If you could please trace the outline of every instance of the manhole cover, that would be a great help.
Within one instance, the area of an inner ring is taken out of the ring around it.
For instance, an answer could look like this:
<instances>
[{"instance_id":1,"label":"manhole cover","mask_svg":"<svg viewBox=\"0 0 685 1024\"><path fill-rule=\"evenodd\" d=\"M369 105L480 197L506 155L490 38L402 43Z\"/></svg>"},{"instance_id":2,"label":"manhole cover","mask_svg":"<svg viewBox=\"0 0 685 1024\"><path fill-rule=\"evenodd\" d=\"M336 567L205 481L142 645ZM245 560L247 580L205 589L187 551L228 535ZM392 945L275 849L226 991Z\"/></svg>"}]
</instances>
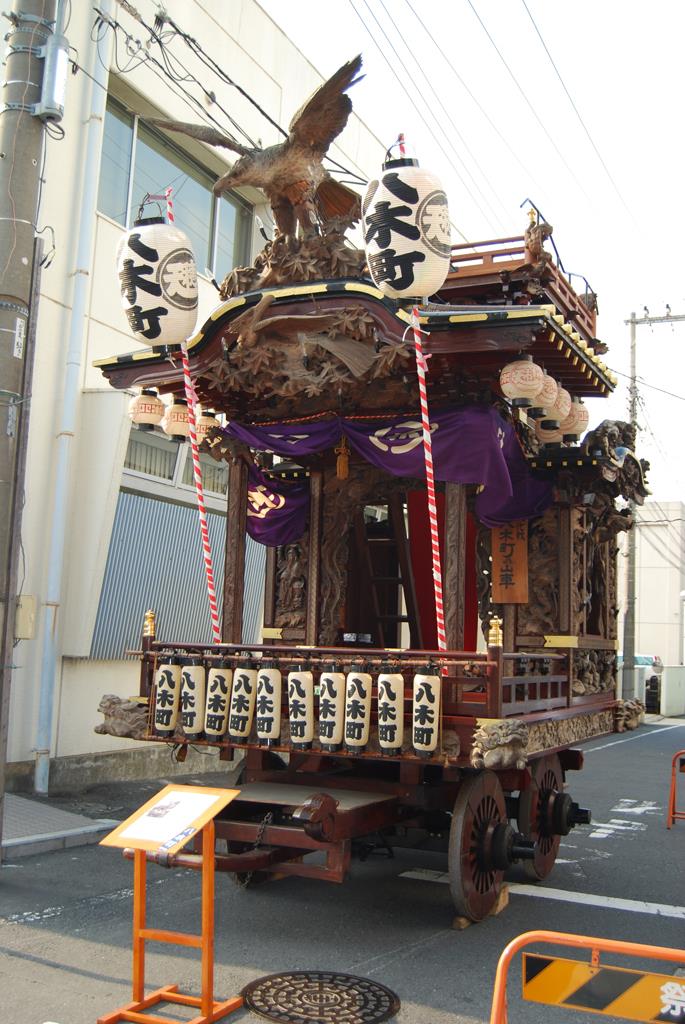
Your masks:
<instances>
[{"instance_id":1,"label":"manhole cover","mask_svg":"<svg viewBox=\"0 0 685 1024\"><path fill-rule=\"evenodd\" d=\"M400 1007L399 998L388 988L364 978L339 973L302 971L270 975L256 980L245 987L242 992L247 1007L268 1020L290 1024L378 1024L395 1015Z\"/></svg>"}]
</instances>

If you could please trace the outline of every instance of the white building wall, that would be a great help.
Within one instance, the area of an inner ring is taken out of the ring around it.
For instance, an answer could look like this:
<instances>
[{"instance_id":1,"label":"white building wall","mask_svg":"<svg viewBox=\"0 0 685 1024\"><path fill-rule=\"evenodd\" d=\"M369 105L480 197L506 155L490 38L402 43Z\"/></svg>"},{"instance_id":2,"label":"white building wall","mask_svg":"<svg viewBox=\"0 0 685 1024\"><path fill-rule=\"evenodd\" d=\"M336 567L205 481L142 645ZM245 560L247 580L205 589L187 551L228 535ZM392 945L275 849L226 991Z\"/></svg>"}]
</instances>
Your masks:
<instances>
[{"instance_id":1,"label":"white building wall","mask_svg":"<svg viewBox=\"0 0 685 1024\"><path fill-rule=\"evenodd\" d=\"M96 87L84 73L69 76L63 142L48 141L40 221L52 225L58 243L54 260L42 275L22 539L25 561L22 592L36 599L36 624L43 620L47 577L49 524L54 511L54 462L75 279L85 274L89 289L88 314L83 324L78 427L71 444L70 491L62 595L57 616L58 661L55 681L52 756L65 756L121 748L121 742L94 735L99 698L106 691L125 697L137 691L135 664L82 661L89 651L129 429L126 396L111 389L92 361L134 350L140 346L130 332L121 307L113 262L121 227L102 214L96 216L94 256L89 267L76 267L76 250L82 213L84 138ZM167 12L284 128L307 96L336 68L323 66L323 78L253 0L167 0ZM12 687L8 760L31 761L35 752L42 641L39 625L34 636L17 644ZM142 115L159 115L185 121L198 120L179 96L146 65L123 75L112 66L108 90ZM216 91L217 98L254 140L266 146L281 140L279 133L238 90L218 84L206 68L184 48L183 59L190 71ZM366 177L379 165L385 147L354 115L331 154ZM91 35L95 17L90 5L72 4L68 37L82 67L94 74L97 58ZM218 175L231 163L231 155L182 138L181 146ZM200 277L200 323L216 303L217 295L209 280ZM145 30L120 6L115 6L116 18L136 39L145 38ZM112 62L111 30L98 45L101 60ZM270 223L261 195L249 189L245 196ZM255 227L254 252L262 246Z\"/></svg>"},{"instance_id":2,"label":"white building wall","mask_svg":"<svg viewBox=\"0 0 685 1024\"><path fill-rule=\"evenodd\" d=\"M637 510L636 541L636 629L635 652L646 655L658 655L666 666L678 666L684 663L683 647L685 606L681 593L685 590L685 503L648 501ZM625 576L627 544L624 538L621 544L619 563L623 570L620 574L619 602L622 612L625 608ZM619 646L623 644L623 616L619 622Z\"/></svg>"}]
</instances>

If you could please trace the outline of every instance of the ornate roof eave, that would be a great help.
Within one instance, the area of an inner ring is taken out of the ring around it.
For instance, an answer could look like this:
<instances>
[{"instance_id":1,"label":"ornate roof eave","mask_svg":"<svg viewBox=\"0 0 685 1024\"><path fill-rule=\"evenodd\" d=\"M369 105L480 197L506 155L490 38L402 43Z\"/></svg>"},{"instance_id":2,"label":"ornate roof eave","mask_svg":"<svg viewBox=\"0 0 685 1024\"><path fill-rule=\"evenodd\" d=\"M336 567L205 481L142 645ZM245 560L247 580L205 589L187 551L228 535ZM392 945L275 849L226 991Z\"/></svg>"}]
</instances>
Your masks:
<instances>
[{"instance_id":1,"label":"ornate roof eave","mask_svg":"<svg viewBox=\"0 0 685 1024\"><path fill-rule=\"evenodd\" d=\"M491 370L502 361L501 356L521 351L530 353L554 375L560 376L565 386L574 393L583 396L602 396L613 390L617 380L592 349L551 305L518 305L514 306L430 306L421 310L420 325L429 334L423 345L428 353L445 358L470 356L476 370L480 365ZM231 321L253 308L266 296L271 297L270 312L318 315L353 303L364 308L373 316L382 339L401 343L411 323L411 307L388 298L370 283L350 279L304 283L264 289L233 297L219 304L188 344L192 372L199 379L233 333ZM174 390L183 377L179 359L180 345L151 346L94 363L116 389L154 385L166 390Z\"/></svg>"}]
</instances>

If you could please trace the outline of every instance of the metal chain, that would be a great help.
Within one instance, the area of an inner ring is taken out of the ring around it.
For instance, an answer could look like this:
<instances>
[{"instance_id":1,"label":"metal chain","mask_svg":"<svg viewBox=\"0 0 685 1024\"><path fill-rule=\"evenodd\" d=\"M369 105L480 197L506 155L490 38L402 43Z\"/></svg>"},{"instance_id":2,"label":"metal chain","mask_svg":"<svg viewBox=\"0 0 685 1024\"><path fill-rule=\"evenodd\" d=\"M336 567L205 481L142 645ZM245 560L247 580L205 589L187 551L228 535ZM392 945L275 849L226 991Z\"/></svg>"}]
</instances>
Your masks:
<instances>
[{"instance_id":1,"label":"metal chain","mask_svg":"<svg viewBox=\"0 0 685 1024\"><path fill-rule=\"evenodd\" d=\"M268 811L260 824L255 841L252 848L254 850L258 849L261 844L266 829L273 821L273 811ZM238 879L239 885L243 888L247 888L252 878L254 871L245 872L243 877Z\"/></svg>"}]
</instances>

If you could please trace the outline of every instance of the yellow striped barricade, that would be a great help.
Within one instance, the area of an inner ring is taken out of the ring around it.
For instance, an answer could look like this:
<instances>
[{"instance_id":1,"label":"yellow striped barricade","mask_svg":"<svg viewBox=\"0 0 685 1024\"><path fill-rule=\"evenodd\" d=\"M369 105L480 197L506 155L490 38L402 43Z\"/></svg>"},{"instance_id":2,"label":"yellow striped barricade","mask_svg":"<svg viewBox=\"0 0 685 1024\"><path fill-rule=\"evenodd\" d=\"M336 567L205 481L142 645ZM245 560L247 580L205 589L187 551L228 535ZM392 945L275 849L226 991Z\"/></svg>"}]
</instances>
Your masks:
<instances>
[{"instance_id":1,"label":"yellow striped barricade","mask_svg":"<svg viewBox=\"0 0 685 1024\"><path fill-rule=\"evenodd\" d=\"M500 956L494 986L490 1024L507 1024L506 986L509 966L514 956L526 946L536 943L559 945L590 951L590 961L575 960L544 954L523 953L522 992L524 999L564 1008L604 1014L631 1020L680 1024L685 1020L685 980L670 975L600 964L600 952L610 953L645 959L671 961L685 965L685 950L543 930L525 932L510 943Z\"/></svg>"}]
</instances>

